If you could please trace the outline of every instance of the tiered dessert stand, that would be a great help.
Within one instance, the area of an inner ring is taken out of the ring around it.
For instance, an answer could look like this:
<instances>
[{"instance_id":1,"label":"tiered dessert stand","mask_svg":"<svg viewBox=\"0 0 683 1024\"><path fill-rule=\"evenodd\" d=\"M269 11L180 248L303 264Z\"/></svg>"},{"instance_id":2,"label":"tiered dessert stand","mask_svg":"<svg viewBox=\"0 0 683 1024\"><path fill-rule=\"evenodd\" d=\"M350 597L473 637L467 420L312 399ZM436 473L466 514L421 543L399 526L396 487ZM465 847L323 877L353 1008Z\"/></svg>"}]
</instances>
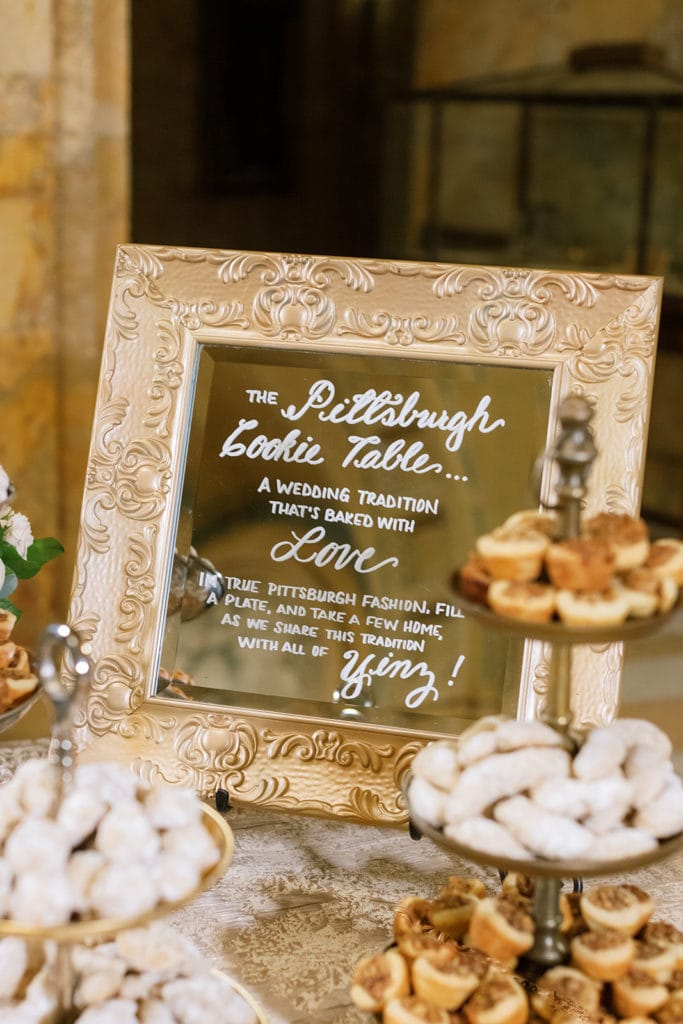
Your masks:
<instances>
[{"instance_id":1,"label":"tiered dessert stand","mask_svg":"<svg viewBox=\"0 0 683 1024\"><path fill-rule=\"evenodd\" d=\"M568 953L567 944L561 929L560 891L564 880L633 870L664 858L679 848L683 842L683 834L660 843L656 850L618 861L590 860L514 860L459 844L446 837L441 830L424 821L410 803L408 795L408 809L413 829L472 862L497 868L501 871L515 871L534 878L535 942L525 957L540 968L563 962ZM562 735L565 746L573 752L576 745L572 737L571 688L572 647L578 644L603 644L647 635L658 629L669 616L661 615L645 619L634 619L610 628L568 627L558 622L535 624L505 618L459 594L460 602L464 610L487 626L518 636L548 642L551 648L546 699L539 717ZM549 454L558 464L559 481L556 488L560 539L579 537L581 504L586 492L586 480L596 453L590 426L593 411L585 400L571 397L563 402L559 414L562 430L557 445Z\"/></svg>"},{"instance_id":2,"label":"tiered dessert stand","mask_svg":"<svg viewBox=\"0 0 683 1024\"><path fill-rule=\"evenodd\" d=\"M194 899L200 892L210 887L227 869L233 854L233 834L219 813L208 806L203 807L203 824L212 837L219 852L218 862L203 874L197 887L182 900L161 903L151 910L131 918L103 918L78 920L52 926L44 926L0 918L0 938L10 935L21 937L33 943L53 942L56 946L55 969L55 983L58 1002L58 1024L70 1024L80 1013L73 1004L75 982L70 948L76 944L92 944L114 936L120 931L143 926L170 913ZM57 770L58 786L55 813L61 796L71 783L74 760L72 725L75 709L90 676L91 665L83 654L76 634L67 625L53 625L46 629L40 641L37 659L42 688L54 706L54 722L49 756ZM54 653L62 648L70 662L68 666L71 682L64 681L57 669ZM244 990L230 979L226 979L251 1006L260 1021L264 1020L261 1010Z\"/></svg>"}]
</instances>

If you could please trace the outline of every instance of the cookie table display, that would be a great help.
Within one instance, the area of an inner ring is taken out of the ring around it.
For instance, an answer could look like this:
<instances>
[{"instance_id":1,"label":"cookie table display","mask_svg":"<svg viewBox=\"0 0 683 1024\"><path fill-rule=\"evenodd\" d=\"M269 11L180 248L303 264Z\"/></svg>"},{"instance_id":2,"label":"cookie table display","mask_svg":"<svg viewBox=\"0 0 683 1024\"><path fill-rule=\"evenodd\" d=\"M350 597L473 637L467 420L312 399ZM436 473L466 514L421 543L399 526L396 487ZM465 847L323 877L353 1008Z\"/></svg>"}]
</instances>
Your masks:
<instances>
[{"instance_id":1,"label":"cookie table display","mask_svg":"<svg viewBox=\"0 0 683 1024\"><path fill-rule=\"evenodd\" d=\"M94 943L147 923L183 905L222 875L232 858L233 834L220 815L204 805L194 793L176 787L143 785L129 770L114 764L75 764L71 725L76 703L89 678L90 666L74 633L66 626L51 626L41 638L37 660L42 686L55 708L50 758L24 762L0 789L0 943L6 938L26 940L37 953L46 941L57 943L51 974L52 994L59 1008L59 1022L73 1020L76 975L70 949L80 942ZM65 649L68 665L64 680L57 673L53 652L59 648ZM2 947L9 955L21 946Z\"/></svg>"},{"instance_id":2,"label":"cookie table display","mask_svg":"<svg viewBox=\"0 0 683 1024\"><path fill-rule=\"evenodd\" d=\"M645 523L628 515L601 513L581 524L580 509L595 452L590 425L592 410L586 401L571 397L560 407L561 435L550 455L558 465L557 507L545 512L517 512L498 529L480 538L455 582L466 608L487 625L551 643L548 690L540 721L523 722L492 715L475 723L455 741L438 741L421 750L414 760L406 797L412 822L417 830L476 862L535 877L534 928L523 956L540 965L557 965L570 956L569 941L562 929L561 879L634 868L663 857L680 845L683 829L683 783L672 767L670 739L649 721L620 719L582 735L573 728L570 699L572 645L613 641L653 631L674 608L683 579L683 545L676 541L650 543Z\"/></svg>"}]
</instances>

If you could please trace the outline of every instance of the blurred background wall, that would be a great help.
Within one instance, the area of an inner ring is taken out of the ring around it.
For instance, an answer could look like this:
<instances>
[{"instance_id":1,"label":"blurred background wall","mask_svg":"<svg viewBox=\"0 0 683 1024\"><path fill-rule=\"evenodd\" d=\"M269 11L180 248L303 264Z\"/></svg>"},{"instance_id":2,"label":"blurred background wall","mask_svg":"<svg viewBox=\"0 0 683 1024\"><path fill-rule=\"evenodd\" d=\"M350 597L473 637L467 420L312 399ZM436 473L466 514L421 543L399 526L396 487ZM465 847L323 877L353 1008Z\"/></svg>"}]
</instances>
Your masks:
<instances>
[{"instance_id":1,"label":"blurred background wall","mask_svg":"<svg viewBox=\"0 0 683 1024\"><path fill-rule=\"evenodd\" d=\"M677 0L518 0L267 0L11 0L0 7L0 381L0 460L18 485L16 507L30 515L36 535L53 534L64 542L67 553L32 582L22 584L20 636L30 643L46 620L65 617L115 244L123 241L473 262L525 264L665 274L667 292L645 483L644 510L656 528L680 532L683 513L683 407L681 396L683 247L683 154L675 141L657 149L652 202L662 242L647 249L648 266L638 266L638 200L646 127L641 110L574 108L555 117L545 107L535 122L524 202L533 232L521 231L519 186L520 105L455 104L442 125L436 172L430 161L431 120L424 93L482 81L508 91L532 86L539 69L556 69L555 88L567 71L570 52L591 45L634 43L635 64L620 71L619 90L644 89L638 54L654 54L666 73L654 90L683 91L683 8ZM664 139L682 139L683 112L667 107ZM577 244L576 223L584 225L589 244Z\"/></svg>"}]
</instances>

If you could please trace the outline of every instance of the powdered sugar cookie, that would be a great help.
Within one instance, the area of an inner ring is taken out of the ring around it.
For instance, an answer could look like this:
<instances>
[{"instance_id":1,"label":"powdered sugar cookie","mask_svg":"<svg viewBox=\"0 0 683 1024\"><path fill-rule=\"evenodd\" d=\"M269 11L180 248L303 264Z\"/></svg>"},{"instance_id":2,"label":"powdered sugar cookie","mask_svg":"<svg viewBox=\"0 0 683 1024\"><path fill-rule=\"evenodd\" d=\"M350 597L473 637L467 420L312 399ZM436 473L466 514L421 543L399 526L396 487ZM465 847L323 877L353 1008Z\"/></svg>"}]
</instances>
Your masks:
<instances>
[{"instance_id":1,"label":"powdered sugar cookie","mask_svg":"<svg viewBox=\"0 0 683 1024\"><path fill-rule=\"evenodd\" d=\"M58 777L54 766L45 759L33 759L23 763L18 767L10 784L16 791L21 808L23 813L43 817L48 816L54 808L58 793Z\"/></svg>"},{"instance_id":2,"label":"powdered sugar cookie","mask_svg":"<svg viewBox=\"0 0 683 1024\"><path fill-rule=\"evenodd\" d=\"M28 954L26 944L23 939L13 936L0 939L0 999L12 999L17 991L26 971L28 964Z\"/></svg>"},{"instance_id":3,"label":"powdered sugar cookie","mask_svg":"<svg viewBox=\"0 0 683 1024\"><path fill-rule=\"evenodd\" d=\"M416 777L411 780L409 791L409 797L411 809L429 824L438 827L445 822L444 811L446 799L446 793L442 790L437 788L423 778Z\"/></svg>"},{"instance_id":4,"label":"powdered sugar cookie","mask_svg":"<svg viewBox=\"0 0 683 1024\"><path fill-rule=\"evenodd\" d=\"M568 817L546 812L527 797L519 795L496 804L493 811L495 819L508 827L513 836L535 854L550 859L569 860L582 857L589 851L594 842L594 836L590 831Z\"/></svg>"},{"instance_id":5,"label":"powdered sugar cookie","mask_svg":"<svg viewBox=\"0 0 683 1024\"><path fill-rule=\"evenodd\" d=\"M573 763L573 772L576 777L582 779L599 779L617 773L626 757L627 749L627 744L624 738L610 726L606 727L599 727L590 732L587 738L575 756Z\"/></svg>"},{"instance_id":6,"label":"powdered sugar cookie","mask_svg":"<svg viewBox=\"0 0 683 1024\"><path fill-rule=\"evenodd\" d=\"M588 779L570 778L556 781L543 782L531 791L530 795L534 802L544 809L553 813L564 814L577 820L581 820L594 831L598 829L604 831L621 822L630 809L632 796L632 786L620 773L606 778Z\"/></svg>"},{"instance_id":7,"label":"powdered sugar cookie","mask_svg":"<svg viewBox=\"0 0 683 1024\"><path fill-rule=\"evenodd\" d=\"M11 890L14 874L8 863L4 859L0 859L0 917L6 916L9 897Z\"/></svg>"},{"instance_id":8,"label":"powdered sugar cookie","mask_svg":"<svg viewBox=\"0 0 683 1024\"><path fill-rule=\"evenodd\" d=\"M112 862L128 863L133 860L151 863L159 851L160 845L160 837L148 818L142 805L138 801L124 800L107 811L98 828L95 838L95 848L104 854Z\"/></svg>"},{"instance_id":9,"label":"powdered sugar cookie","mask_svg":"<svg viewBox=\"0 0 683 1024\"><path fill-rule=\"evenodd\" d=\"M673 781L675 774L670 758L662 756L661 751L649 746L637 743L629 752L624 763L624 773L631 783L633 794L633 805L639 809L645 807L660 796L668 784Z\"/></svg>"},{"instance_id":10,"label":"powdered sugar cookie","mask_svg":"<svg viewBox=\"0 0 683 1024\"><path fill-rule=\"evenodd\" d=\"M640 828L625 825L598 833L588 855L591 859L604 861L625 859L647 853L655 849L658 845L657 841L651 833Z\"/></svg>"},{"instance_id":11,"label":"powdered sugar cookie","mask_svg":"<svg viewBox=\"0 0 683 1024\"><path fill-rule=\"evenodd\" d=\"M27 817L16 825L6 841L4 851L4 859L15 872L47 870L53 867L59 868L65 865L70 851L70 843L57 822L47 819Z\"/></svg>"},{"instance_id":12,"label":"powdered sugar cookie","mask_svg":"<svg viewBox=\"0 0 683 1024\"><path fill-rule=\"evenodd\" d=\"M529 859L531 855L529 850L513 836L508 828L498 822L483 816L478 816L445 824L444 831L445 836L458 844L488 853L516 860L524 860Z\"/></svg>"},{"instance_id":13,"label":"powdered sugar cookie","mask_svg":"<svg viewBox=\"0 0 683 1024\"><path fill-rule=\"evenodd\" d=\"M137 1005L133 1000L114 999L106 1002L90 1006L79 1015L76 1024L138 1024Z\"/></svg>"},{"instance_id":14,"label":"powdered sugar cookie","mask_svg":"<svg viewBox=\"0 0 683 1024\"><path fill-rule=\"evenodd\" d=\"M219 852L212 838L202 825L191 825L170 829L161 834L162 850L184 859L192 863L202 872L214 866L219 859Z\"/></svg>"},{"instance_id":15,"label":"powdered sugar cookie","mask_svg":"<svg viewBox=\"0 0 683 1024\"><path fill-rule=\"evenodd\" d=\"M144 998L140 1004L139 1015L140 1024L176 1024L175 1019L171 1011L162 1000L154 998Z\"/></svg>"},{"instance_id":16,"label":"powdered sugar cookie","mask_svg":"<svg viewBox=\"0 0 683 1024\"><path fill-rule=\"evenodd\" d=\"M111 999L119 994L121 984L126 973L126 965L122 960L104 957L97 969L93 969L79 974L78 981L74 994L74 1002L76 1006L83 1007L93 1003L99 1003Z\"/></svg>"},{"instance_id":17,"label":"powdered sugar cookie","mask_svg":"<svg viewBox=\"0 0 683 1024\"><path fill-rule=\"evenodd\" d=\"M80 790L91 790L112 807L123 801L136 799L138 783L131 770L112 763L84 763L77 766L74 776L74 785Z\"/></svg>"},{"instance_id":18,"label":"powdered sugar cookie","mask_svg":"<svg viewBox=\"0 0 683 1024\"><path fill-rule=\"evenodd\" d=\"M153 908L159 901L158 891L151 877L148 865L137 862L127 863L115 862L106 864L94 877L89 888L89 897L92 909L98 916L106 918L133 918Z\"/></svg>"},{"instance_id":19,"label":"powdered sugar cookie","mask_svg":"<svg viewBox=\"0 0 683 1024\"><path fill-rule=\"evenodd\" d=\"M86 913L90 905L89 888L96 875L104 866L106 862L104 855L97 851L89 849L76 851L70 858L67 867L67 873L75 910L82 914Z\"/></svg>"},{"instance_id":20,"label":"powdered sugar cookie","mask_svg":"<svg viewBox=\"0 0 683 1024\"><path fill-rule=\"evenodd\" d=\"M495 730L496 749L501 752L506 752L531 746L562 746L562 736L550 726L538 720L527 721L514 719L510 719L500 723Z\"/></svg>"},{"instance_id":21,"label":"powdered sugar cookie","mask_svg":"<svg viewBox=\"0 0 683 1024\"><path fill-rule=\"evenodd\" d=\"M166 901L173 902L184 899L194 891L200 882L201 874L197 867L194 863L180 860L176 857L163 852L158 855L151 867L152 873L161 898Z\"/></svg>"},{"instance_id":22,"label":"powdered sugar cookie","mask_svg":"<svg viewBox=\"0 0 683 1024\"><path fill-rule=\"evenodd\" d=\"M16 921L49 927L62 924L69 920L74 905L64 865L61 870L57 867L23 872L16 878L8 900L8 915Z\"/></svg>"},{"instance_id":23,"label":"powdered sugar cookie","mask_svg":"<svg viewBox=\"0 0 683 1024\"><path fill-rule=\"evenodd\" d=\"M570 758L567 752L561 748L534 747L505 753L497 753L468 767L459 777L445 805L444 814L448 822L481 815L488 806L505 797L532 787L545 778L566 777L569 773Z\"/></svg>"},{"instance_id":24,"label":"powdered sugar cookie","mask_svg":"<svg viewBox=\"0 0 683 1024\"><path fill-rule=\"evenodd\" d=\"M679 776L674 776L662 792L653 802L642 807L636 814L634 818L634 825L650 832L659 839L665 839L676 835L683 830L683 783Z\"/></svg>"},{"instance_id":25,"label":"powdered sugar cookie","mask_svg":"<svg viewBox=\"0 0 683 1024\"><path fill-rule=\"evenodd\" d=\"M643 719L621 717L613 720L608 727L610 731L621 738L629 751L633 747L639 744L651 747L659 752L664 758L670 758L673 750L672 743L668 735L653 722Z\"/></svg>"},{"instance_id":26,"label":"powdered sugar cookie","mask_svg":"<svg viewBox=\"0 0 683 1024\"><path fill-rule=\"evenodd\" d=\"M495 729L491 728L466 736L462 735L458 753L458 763L461 768L465 768L487 757L496 751L496 740Z\"/></svg>"},{"instance_id":27,"label":"powdered sugar cookie","mask_svg":"<svg viewBox=\"0 0 683 1024\"><path fill-rule=\"evenodd\" d=\"M57 822L72 847L77 847L89 836L94 833L98 825L108 810L107 804L92 790L81 791L77 789L71 789L64 797L60 805L57 816Z\"/></svg>"},{"instance_id":28,"label":"powdered sugar cookie","mask_svg":"<svg viewBox=\"0 0 683 1024\"><path fill-rule=\"evenodd\" d=\"M201 816L201 806L194 791L176 787L158 785L148 791L144 797L144 806L148 819L154 828L161 830L192 825L199 823Z\"/></svg>"},{"instance_id":29,"label":"powdered sugar cookie","mask_svg":"<svg viewBox=\"0 0 683 1024\"><path fill-rule=\"evenodd\" d=\"M158 973L168 978L178 974L201 969L203 962L200 953L191 941L161 922L157 922L145 928L129 929L118 934L115 941L117 952L132 969L141 972L149 971Z\"/></svg>"},{"instance_id":30,"label":"powdered sugar cookie","mask_svg":"<svg viewBox=\"0 0 683 1024\"><path fill-rule=\"evenodd\" d=\"M457 746L449 741L434 741L421 749L414 758L411 766L414 776L422 779L441 790L449 791L459 773Z\"/></svg>"},{"instance_id":31,"label":"powdered sugar cookie","mask_svg":"<svg viewBox=\"0 0 683 1024\"><path fill-rule=\"evenodd\" d=\"M13 827L22 817L24 812L20 804L18 787L12 785L12 780L4 785L0 786L0 843L2 843Z\"/></svg>"}]
</instances>

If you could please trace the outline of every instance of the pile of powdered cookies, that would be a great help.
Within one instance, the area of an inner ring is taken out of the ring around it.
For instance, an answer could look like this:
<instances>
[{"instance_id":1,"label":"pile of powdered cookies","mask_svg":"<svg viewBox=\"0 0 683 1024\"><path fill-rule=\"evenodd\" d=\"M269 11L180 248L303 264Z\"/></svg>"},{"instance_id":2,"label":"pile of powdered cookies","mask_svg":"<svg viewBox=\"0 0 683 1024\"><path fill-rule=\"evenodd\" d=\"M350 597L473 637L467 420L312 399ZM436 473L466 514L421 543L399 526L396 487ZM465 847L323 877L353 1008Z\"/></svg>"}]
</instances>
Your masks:
<instances>
[{"instance_id":1,"label":"pile of powdered cookies","mask_svg":"<svg viewBox=\"0 0 683 1024\"><path fill-rule=\"evenodd\" d=\"M676 604L683 581L683 541L673 538L650 540L647 526L643 520L626 514L601 513L583 521L580 536L572 539L557 539L558 521L555 514L530 510L514 513L501 526L477 539L475 548L457 574L457 583L463 594L473 600L487 605L499 615L522 621L539 623L557 620L574 627L609 627L621 624L629 618L643 618L667 612Z\"/></svg>"},{"instance_id":2,"label":"pile of powdered cookies","mask_svg":"<svg viewBox=\"0 0 683 1024\"><path fill-rule=\"evenodd\" d=\"M565 749L563 736L545 723L492 716L483 718L462 733L457 741L434 741L418 752L413 761L408 797L411 816L439 830L456 844L506 860L523 861L539 858L554 861L620 861L656 850L659 842L683 832L683 782L671 763L672 744L667 735L649 720L623 718L589 732L574 754Z\"/></svg>"},{"instance_id":3,"label":"pile of powdered cookies","mask_svg":"<svg viewBox=\"0 0 683 1024\"><path fill-rule=\"evenodd\" d=\"M598 1024L621 1019L640 1024L678 1024L683 1018L683 933L668 922L653 920L653 901L647 893L632 885L599 885L579 894L561 894L562 927L569 949L568 962L548 969L533 981L514 970L533 944L535 925L532 912L533 881L523 876L508 874L499 895L491 895L482 881L473 878L453 877L434 900L409 897L401 901L394 916L394 947L363 957L355 967L350 997L358 1008L381 1016L383 1024L524 1024L528 1021L553 1024Z\"/></svg>"},{"instance_id":4,"label":"pile of powdered cookies","mask_svg":"<svg viewBox=\"0 0 683 1024\"><path fill-rule=\"evenodd\" d=\"M191 791L166 785L145 786L128 769L112 764L82 764L75 769L73 782L60 800L55 767L42 758L21 764L12 779L0 788L0 918L47 927L74 921L101 918L131 919L154 909L162 903L182 900L195 891L204 873L219 861L221 852L203 820L201 800Z\"/></svg>"},{"instance_id":5,"label":"pile of powdered cookies","mask_svg":"<svg viewBox=\"0 0 683 1024\"><path fill-rule=\"evenodd\" d=\"M37 689L39 681L32 668L27 650L10 639L16 621L16 615L4 609L0 609L0 716L23 702Z\"/></svg>"},{"instance_id":6,"label":"pile of powdered cookies","mask_svg":"<svg viewBox=\"0 0 683 1024\"><path fill-rule=\"evenodd\" d=\"M155 924L145 928L123 931L114 940L95 946L74 946L71 953L75 983L73 1020L79 1024L242 1024L255 1024L256 1016L252 1008L225 978L212 971L194 945L165 924ZM0 1024L47 1024L55 1019L57 1003L54 981L54 948L30 945L18 937L0 938Z\"/></svg>"}]
</instances>

